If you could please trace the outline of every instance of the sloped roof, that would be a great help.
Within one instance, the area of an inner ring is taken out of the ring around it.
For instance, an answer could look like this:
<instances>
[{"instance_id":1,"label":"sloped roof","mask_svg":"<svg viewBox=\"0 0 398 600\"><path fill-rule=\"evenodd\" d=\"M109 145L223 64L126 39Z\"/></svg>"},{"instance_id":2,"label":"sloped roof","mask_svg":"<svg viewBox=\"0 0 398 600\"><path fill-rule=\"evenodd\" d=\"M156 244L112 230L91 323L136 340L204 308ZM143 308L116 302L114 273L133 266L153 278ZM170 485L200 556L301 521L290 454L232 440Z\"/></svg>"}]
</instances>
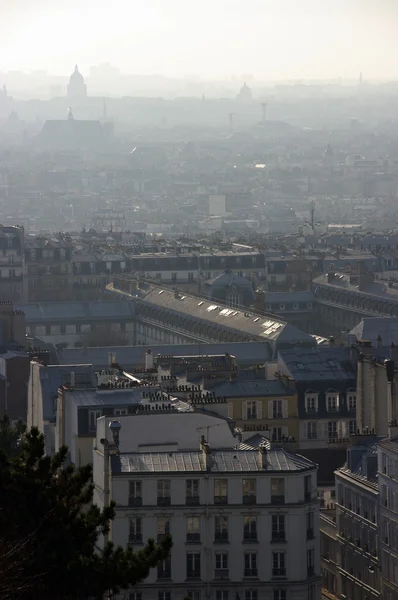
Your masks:
<instances>
[{"instance_id":1,"label":"sloped roof","mask_svg":"<svg viewBox=\"0 0 398 600\"><path fill-rule=\"evenodd\" d=\"M350 333L356 336L357 340L364 340L376 342L380 335L383 345L391 345L391 343L398 344L398 318L391 317L381 318L374 317L376 318L364 318L352 329Z\"/></svg>"}]
</instances>

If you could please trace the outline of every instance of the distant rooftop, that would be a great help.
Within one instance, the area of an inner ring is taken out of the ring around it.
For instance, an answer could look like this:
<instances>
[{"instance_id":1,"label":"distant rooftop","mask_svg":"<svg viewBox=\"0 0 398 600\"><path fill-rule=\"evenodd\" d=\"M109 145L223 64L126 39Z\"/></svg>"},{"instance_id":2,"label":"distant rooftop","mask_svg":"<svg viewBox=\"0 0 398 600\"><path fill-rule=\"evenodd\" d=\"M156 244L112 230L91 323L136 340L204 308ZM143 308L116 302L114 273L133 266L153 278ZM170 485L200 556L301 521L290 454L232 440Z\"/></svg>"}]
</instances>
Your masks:
<instances>
[{"instance_id":1,"label":"distant rooftop","mask_svg":"<svg viewBox=\"0 0 398 600\"><path fill-rule=\"evenodd\" d=\"M339 381L346 380L350 380L356 377L354 365L350 362L349 349L341 347L330 346L330 347L303 348L297 349L284 349L279 351L279 356L288 369L294 379L300 381L319 379L320 380L334 380Z\"/></svg>"}]
</instances>

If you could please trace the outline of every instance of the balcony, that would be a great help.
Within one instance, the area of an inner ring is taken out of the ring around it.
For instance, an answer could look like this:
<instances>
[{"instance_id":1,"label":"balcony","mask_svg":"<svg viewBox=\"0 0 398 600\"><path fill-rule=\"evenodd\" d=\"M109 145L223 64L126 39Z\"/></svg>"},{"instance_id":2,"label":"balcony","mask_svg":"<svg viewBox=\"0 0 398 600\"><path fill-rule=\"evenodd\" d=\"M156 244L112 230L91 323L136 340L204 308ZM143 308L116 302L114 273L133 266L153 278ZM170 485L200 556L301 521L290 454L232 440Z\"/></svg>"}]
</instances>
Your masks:
<instances>
[{"instance_id":1,"label":"balcony","mask_svg":"<svg viewBox=\"0 0 398 600\"><path fill-rule=\"evenodd\" d=\"M186 542L189 543L200 543L200 533L187 533L186 538Z\"/></svg>"},{"instance_id":2,"label":"balcony","mask_svg":"<svg viewBox=\"0 0 398 600\"><path fill-rule=\"evenodd\" d=\"M229 569L215 569L214 578L217 579L229 579Z\"/></svg>"},{"instance_id":3,"label":"balcony","mask_svg":"<svg viewBox=\"0 0 398 600\"><path fill-rule=\"evenodd\" d=\"M198 496L186 496L186 505L191 506L195 506L200 505L200 497Z\"/></svg>"},{"instance_id":4,"label":"balcony","mask_svg":"<svg viewBox=\"0 0 398 600\"><path fill-rule=\"evenodd\" d=\"M258 577L258 569L256 568L245 568L244 571L244 577Z\"/></svg>"},{"instance_id":5,"label":"balcony","mask_svg":"<svg viewBox=\"0 0 398 600\"><path fill-rule=\"evenodd\" d=\"M137 543L142 543L143 539L143 537L141 533L136 533L138 534L130 534L129 537L129 542L130 544Z\"/></svg>"},{"instance_id":6,"label":"balcony","mask_svg":"<svg viewBox=\"0 0 398 600\"><path fill-rule=\"evenodd\" d=\"M227 543L229 539L229 535L228 532L224 531L225 532L216 532L215 535L214 539L215 543Z\"/></svg>"},{"instance_id":7,"label":"balcony","mask_svg":"<svg viewBox=\"0 0 398 600\"><path fill-rule=\"evenodd\" d=\"M283 413L279 412L273 412L273 417L271 418L276 419L283 419L284 417L283 418Z\"/></svg>"},{"instance_id":8,"label":"balcony","mask_svg":"<svg viewBox=\"0 0 398 600\"><path fill-rule=\"evenodd\" d=\"M171 504L171 498L169 497L157 497L157 505L160 506L170 506Z\"/></svg>"},{"instance_id":9,"label":"balcony","mask_svg":"<svg viewBox=\"0 0 398 600\"><path fill-rule=\"evenodd\" d=\"M272 577L286 577L286 568L273 568L272 571Z\"/></svg>"},{"instance_id":10,"label":"balcony","mask_svg":"<svg viewBox=\"0 0 398 600\"><path fill-rule=\"evenodd\" d=\"M285 542L286 540L286 535L285 531L275 531L273 532L272 533L272 537L271 541L274 542Z\"/></svg>"},{"instance_id":11,"label":"balcony","mask_svg":"<svg viewBox=\"0 0 398 600\"><path fill-rule=\"evenodd\" d=\"M255 505L256 503L256 495L244 495L243 498L243 504L246 505Z\"/></svg>"},{"instance_id":12,"label":"balcony","mask_svg":"<svg viewBox=\"0 0 398 600\"><path fill-rule=\"evenodd\" d=\"M128 505L131 506L139 507L142 506L142 497L129 497Z\"/></svg>"},{"instance_id":13,"label":"balcony","mask_svg":"<svg viewBox=\"0 0 398 600\"><path fill-rule=\"evenodd\" d=\"M187 571L187 579L200 579L201 575L200 573L200 569L193 569Z\"/></svg>"},{"instance_id":14,"label":"balcony","mask_svg":"<svg viewBox=\"0 0 398 600\"><path fill-rule=\"evenodd\" d=\"M257 536L257 532L244 532L243 541L246 542L257 542L258 540Z\"/></svg>"},{"instance_id":15,"label":"balcony","mask_svg":"<svg viewBox=\"0 0 398 600\"><path fill-rule=\"evenodd\" d=\"M271 504L274 504L281 505L285 504L285 499L284 495L271 495Z\"/></svg>"},{"instance_id":16,"label":"balcony","mask_svg":"<svg viewBox=\"0 0 398 600\"><path fill-rule=\"evenodd\" d=\"M227 505L228 503L228 496L226 495L216 495L218 496L214 496L214 504L217 505Z\"/></svg>"}]
</instances>

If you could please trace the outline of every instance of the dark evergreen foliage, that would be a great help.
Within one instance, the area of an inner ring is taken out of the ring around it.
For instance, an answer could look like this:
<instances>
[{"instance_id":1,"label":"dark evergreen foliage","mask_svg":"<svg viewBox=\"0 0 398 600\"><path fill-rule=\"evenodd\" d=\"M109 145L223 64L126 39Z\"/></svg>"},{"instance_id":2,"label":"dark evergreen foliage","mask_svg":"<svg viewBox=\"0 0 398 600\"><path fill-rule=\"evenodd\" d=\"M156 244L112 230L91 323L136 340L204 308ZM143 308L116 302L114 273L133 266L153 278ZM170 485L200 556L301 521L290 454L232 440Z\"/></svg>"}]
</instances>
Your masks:
<instances>
[{"instance_id":1,"label":"dark evergreen foliage","mask_svg":"<svg viewBox=\"0 0 398 600\"><path fill-rule=\"evenodd\" d=\"M100 536L108 531L110 521L115 517L114 504L102 510L92 504L93 491L91 466L77 468L66 464L67 448L62 448L53 458L44 455L44 439L37 429L33 429L21 437L17 435L18 442L16 451L10 439L9 422L6 436L0 422L0 548L0 597L4 600L72 600L103 599L105 593L111 595L121 589L127 588L146 578L152 568L169 555L172 544L169 535L156 545L152 539L139 551L114 546L111 542L103 549L98 547Z\"/></svg>"}]
</instances>

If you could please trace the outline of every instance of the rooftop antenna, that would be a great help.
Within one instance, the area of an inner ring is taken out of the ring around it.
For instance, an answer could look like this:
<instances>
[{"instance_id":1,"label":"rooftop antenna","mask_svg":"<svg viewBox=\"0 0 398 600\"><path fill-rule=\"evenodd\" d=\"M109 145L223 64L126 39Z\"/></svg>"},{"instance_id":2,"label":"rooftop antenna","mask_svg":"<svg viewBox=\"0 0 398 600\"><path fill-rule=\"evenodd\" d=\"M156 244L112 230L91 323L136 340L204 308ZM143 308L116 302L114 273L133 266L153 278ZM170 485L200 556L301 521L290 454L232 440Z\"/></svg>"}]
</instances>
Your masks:
<instances>
[{"instance_id":1,"label":"rooftop antenna","mask_svg":"<svg viewBox=\"0 0 398 600\"><path fill-rule=\"evenodd\" d=\"M265 122L266 120L266 116L267 102L261 102L262 112L262 121Z\"/></svg>"},{"instance_id":2,"label":"rooftop antenna","mask_svg":"<svg viewBox=\"0 0 398 600\"><path fill-rule=\"evenodd\" d=\"M69 107L68 112L68 120L74 120L73 111L72 113L72 109L73 108Z\"/></svg>"}]
</instances>

